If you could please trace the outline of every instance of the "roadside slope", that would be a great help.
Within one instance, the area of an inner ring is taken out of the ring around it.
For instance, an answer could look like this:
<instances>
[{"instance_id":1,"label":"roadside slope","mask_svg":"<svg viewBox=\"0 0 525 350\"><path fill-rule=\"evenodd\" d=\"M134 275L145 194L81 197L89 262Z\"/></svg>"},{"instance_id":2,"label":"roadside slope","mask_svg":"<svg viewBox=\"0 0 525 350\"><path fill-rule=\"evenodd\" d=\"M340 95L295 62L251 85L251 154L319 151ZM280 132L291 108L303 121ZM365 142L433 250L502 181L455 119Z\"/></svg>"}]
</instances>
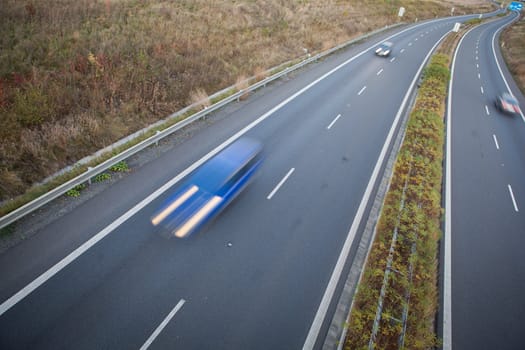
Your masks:
<instances>
[{"instance_id":1,"label":"roadside slope","mask_svg":"<svg viewBox=\"0 0 525 350\"><path fill-rule=\"evenodd\" d=\"M161 1L140 2L55 0L44 2L24 2L7 0L0 10L1 17L7 19L0 24L2 54L0 58L0 116L5 126L0 131L0 200L7 200L26 191L28 187L81 158L187 105L248 76L257 75L276 64L327 48L369 31L397 21L397 11L401 5L406 8L405 21L450 15L451 7L455 5L455 14L491 10L491 5L484 1L477 2L475 7L466 8L461 6L462 1L446 2L404 0L387 3L364 0L342 3L337 1L284 3L271 0L255 2L203 1L168 3Z\"/></svg>"}]
</instances>

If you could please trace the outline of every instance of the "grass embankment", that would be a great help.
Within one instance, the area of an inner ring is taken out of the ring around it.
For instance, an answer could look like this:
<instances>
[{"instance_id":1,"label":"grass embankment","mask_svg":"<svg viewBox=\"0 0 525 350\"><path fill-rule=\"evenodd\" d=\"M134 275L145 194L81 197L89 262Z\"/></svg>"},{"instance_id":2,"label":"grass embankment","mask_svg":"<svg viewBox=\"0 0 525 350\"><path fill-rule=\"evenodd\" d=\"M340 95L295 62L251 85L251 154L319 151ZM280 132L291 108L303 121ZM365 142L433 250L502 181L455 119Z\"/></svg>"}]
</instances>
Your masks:
<instances>
[{"instance_id":1,"label":"grass embankment","mask_svg":"<svg viewBox=\"0 0 525 350\"><path fill-rule=\"evenodd\" d=\"M376 349L398 348L403 328L403 315L406 314L406 332L403 340L405 349L430 349L438 343L434 330L434 321L437 305L437 255L440 236L442 165L444 138L444 119L445 100L449 75L449 56L438 52L424 71L424 77L414 108L409 117L405 138L397 159L389 190L386 196L378 224L375 238L362 279L355 297L349 323L345 349L359 349L368 348L387 265L391 261L375 344ZM391 245L395 248L389 253Z\"/></svg>"},{"instance_id":2,"label":"grass embankment","mask_svg":"<svg viewBox=\"0 0 525 350\"><path fill-rule=\"evenodd\" d=\"M321 1L214 1L200 0L169 2L165 1L69 0L32 1L4 0L0 9L0 121L0 201L8 202L12 198L28 191L29 187L68 165L158 120L208 94L234 84L247 76L257 76L266 69L304 54L303 47L310 52L320 51L369 31L397 21L397 12L400 5L406 8L405 21L448 15L453 5L457 14L490 9L490 4L467 8L459 6L460 0L448 2L406 0L382 1L359 0L344 2L333 0ZM57 181L42 188L32 189L27 199L56 185ZM70 178L75 174L68 174L59 180Z\"/></svg>"},{"instance_id":3,"label":"grass embankment","mask_svg":"<svg viewBox=\"0 0 525 350\"><path fill-rule=\"evenodd\" d=\"M519 21L515 23L511 26L505 29L501 36L500 41L501 46L504 58L509 69L523 94L525 94L525 18L523 14Z\"/></svg>"}]
</instances>

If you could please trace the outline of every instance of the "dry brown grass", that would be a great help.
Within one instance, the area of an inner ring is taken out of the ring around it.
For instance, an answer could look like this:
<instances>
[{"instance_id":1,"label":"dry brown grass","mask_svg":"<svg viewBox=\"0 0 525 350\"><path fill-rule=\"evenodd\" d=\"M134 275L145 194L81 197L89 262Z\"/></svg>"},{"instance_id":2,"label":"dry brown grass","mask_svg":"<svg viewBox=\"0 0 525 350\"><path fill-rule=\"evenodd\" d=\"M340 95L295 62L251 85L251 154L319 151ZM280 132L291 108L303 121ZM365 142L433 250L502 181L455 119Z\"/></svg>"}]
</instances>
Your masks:
<instances>
[{"instance_id":1,"label":"dry brown grass","mask_svg":"<svg viewBox=\"0 0 525 350\"><path fill-rule=\"evenodd\" d=\"M3 0L0 9L0 116L0 201L10 198L63 167L185 106L197 91L213 92L234 84L241 77L247 77L304 54L304 48L313 53L350 39L368 31L396 22L397 9L403 5L407 10L404 20L409 21L449 14L451 5L439 1L411 0L373 1L308 0L282 1L277 0L241 1L216 0L146 1L102 0L55 0L41 1ZM460 14L468 11L458 6L455 13Z\"/></svg>"},{"instance_id":2,"label":"dry brown grass","mask_svg":"<svg viewBox=\"0 0 525 350\"><path fill-rule=\"evenodd\" d=\"M522 15L521 19L516 23L504 31L501 37L501 45L504 57L510 70L522 93L525 94L525 21L525 17Z\"/></svg>"},{"instance_id":3,"label":"dry brown grass","mask_svg":"<svg viewBox=\"0 0 525 350\"><path fill-rule=\"evenodd\" d=\"M190 99L189 104L194 104L199 108L206 108L210 106L211 102L207 93L203 89L199 88L196 90L191 92L190 95Z\"/></svg>"}]
</instances>

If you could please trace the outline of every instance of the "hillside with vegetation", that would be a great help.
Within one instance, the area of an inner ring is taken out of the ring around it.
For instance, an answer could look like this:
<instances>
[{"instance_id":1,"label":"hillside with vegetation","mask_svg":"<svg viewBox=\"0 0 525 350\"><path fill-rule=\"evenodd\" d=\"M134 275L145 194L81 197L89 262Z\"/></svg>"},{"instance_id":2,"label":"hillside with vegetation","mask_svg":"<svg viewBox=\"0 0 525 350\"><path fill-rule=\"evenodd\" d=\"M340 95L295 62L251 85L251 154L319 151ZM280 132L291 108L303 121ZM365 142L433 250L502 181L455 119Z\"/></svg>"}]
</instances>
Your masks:
<instances>
[{"instance_id":1,"label":"hillside with vegetation","mask_svg":"<svg viewBox=\"0 0 525 350\"><path fill-rule=\"evenodd\" d=\"M304 55L305 50L311 53L320 51L370 31L398 21L397 14L399 7L406 7L405 22L449 15L453 6L455 15L491 10L491 5L484 0L444 1L416 0L322 0L257 0L185 0L175 1L149 0L3 0L0 9L0 118L0 200L5 203L57 171L135 131L140 129L205 96L281 63Z\"/></svg>"},{"instance_id":2,"label":"hillside with vegetation","mask_svg":"<svg viewBox=\"0 0 525 350\"><path fill-rule=\"evenodd\" d=\"M501 45L503 54L507 65L523 94L525 94L525 20L525 16L522 15L519 21L504 30L501 36Z\"/></svg>"}]
</instances>

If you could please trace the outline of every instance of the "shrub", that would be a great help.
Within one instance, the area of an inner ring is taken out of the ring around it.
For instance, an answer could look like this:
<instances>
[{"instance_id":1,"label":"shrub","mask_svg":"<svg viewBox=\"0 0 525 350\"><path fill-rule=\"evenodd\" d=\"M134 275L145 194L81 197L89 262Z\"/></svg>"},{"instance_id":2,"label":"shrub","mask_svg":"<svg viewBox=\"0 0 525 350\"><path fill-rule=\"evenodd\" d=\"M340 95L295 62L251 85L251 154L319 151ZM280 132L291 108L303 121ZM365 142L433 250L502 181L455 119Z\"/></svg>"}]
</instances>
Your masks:
<instances>
[{"instance_id":1,"label":"shrub","mask_svg":"<svg viewBox=\"0 0 525 350\"><path fill-rule=\"evenodd\" d=\"M129 171L129 169L128 164L124 161L122 161L110 167L110 170L114 172L125 172Z\"/></svg>"},{"instance_id":2,"label":"shrub","mask_svg":"<svg viewBox=\"0 0 525 350\"><path fill-rule=\"evenodd\" d=\"M72 197L76 197L80 196L82 189L83 191L86 187L86 185L84 184L80 184L78 185L66 192L66 195Z\"/></svg>"},{"instance_id":3,"label":"shrub","mask_svg":"<svg viewBox=\"0 0 525 350\"><path fill-rule=\"evenodd\" d=\"M111 175L108 173L101 173L97 175L96 175L94 179L95 182L102 182L111 179Z\"/></svg>"},{"instance_id":4,"label":"shrub","mask_svg":"<svg viewBox=\"0 0 525 350\"><path fill-rule=\"evenodd\" d=\"M20 88L16 90L13 103L11 107L12 113L16 116L19 123L25 127L32 127L41 125L45 121L50 119L53 113L53 110L49 98L40 88L33 86L29 86L24 89Z\"/></svg>"}]
</instances>

